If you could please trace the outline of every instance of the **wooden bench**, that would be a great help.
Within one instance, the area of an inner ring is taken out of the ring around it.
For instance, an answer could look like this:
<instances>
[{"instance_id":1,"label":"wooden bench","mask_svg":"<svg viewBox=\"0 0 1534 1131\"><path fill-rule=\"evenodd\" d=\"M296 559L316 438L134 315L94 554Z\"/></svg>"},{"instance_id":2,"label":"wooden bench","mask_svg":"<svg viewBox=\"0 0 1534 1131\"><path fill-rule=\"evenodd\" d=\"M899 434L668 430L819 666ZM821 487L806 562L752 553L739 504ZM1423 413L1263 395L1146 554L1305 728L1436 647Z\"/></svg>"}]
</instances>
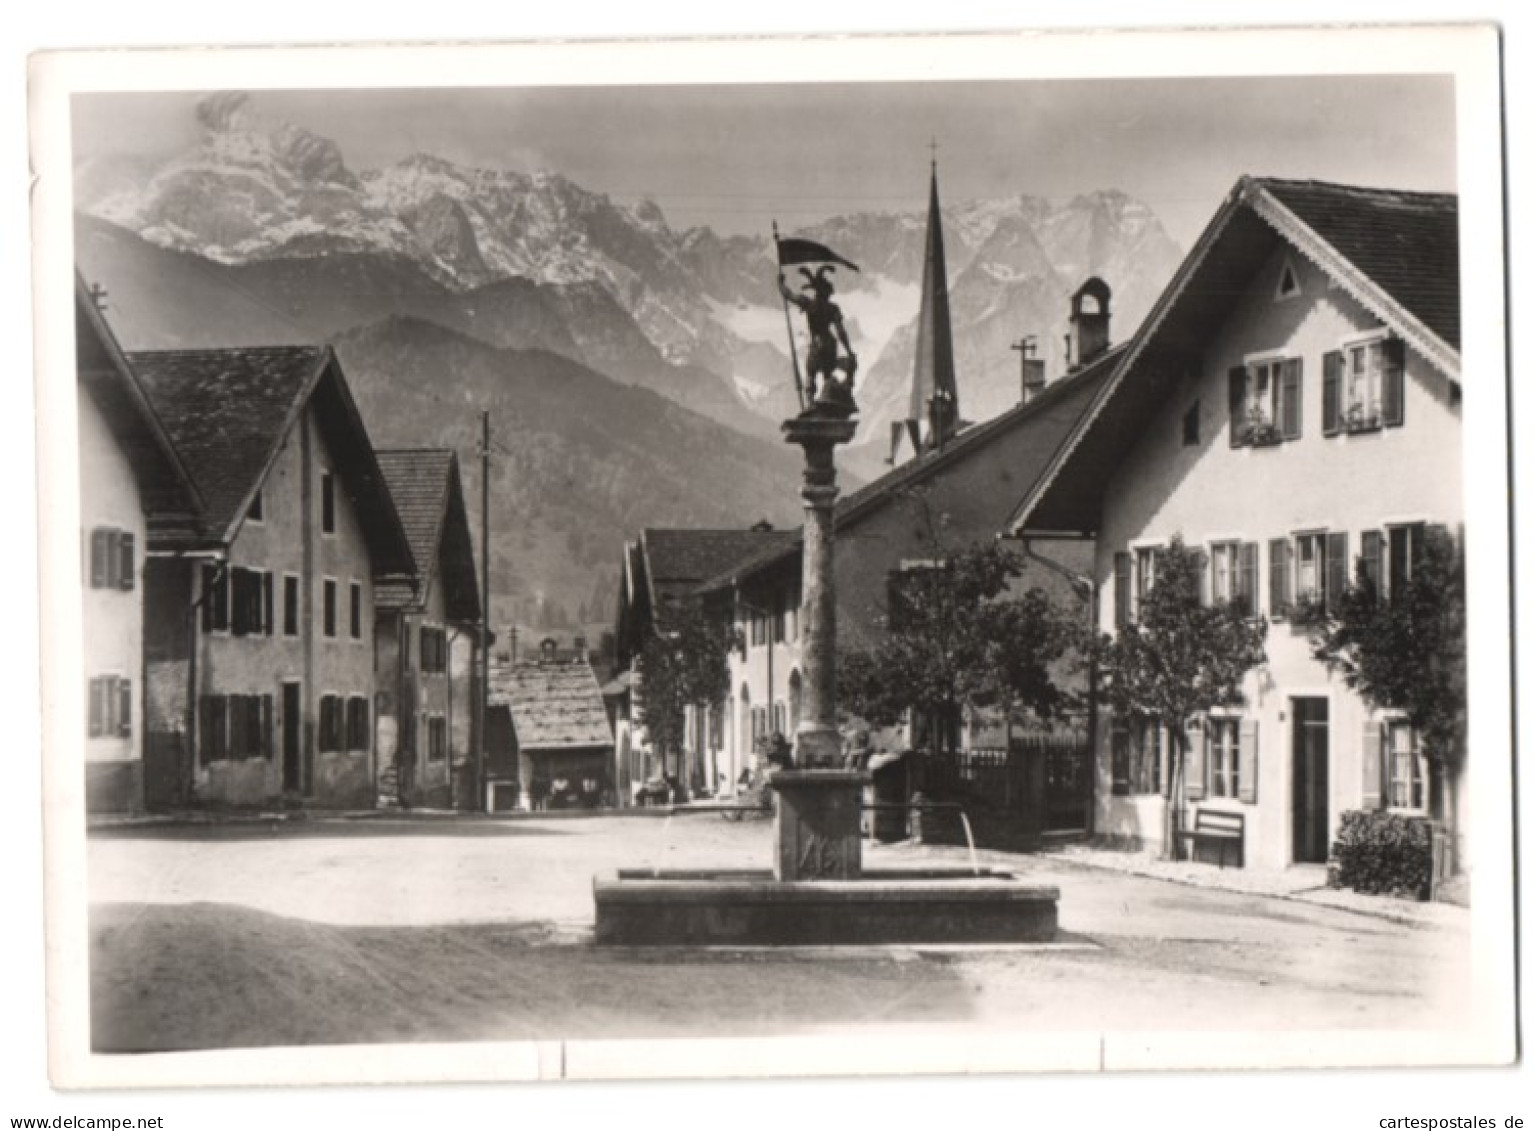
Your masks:
<instances>
[{"instance_id":1,"label":"wooden bench","mask_svg":"<svg viewBox=\"0 0 1534 1131\"><path fill-rule=\"evenodd\" d=\"M1180 840L1193 842L1195 846L1202 843L1217 844L1219 848L1219 867L1224 868L1227 845L1234 845L1236 850L1237 867L1244 867L1244 814L1202 808L1196 811L1194 828L1178 830L1177 836Z\"/></svg>"}]
</instances>

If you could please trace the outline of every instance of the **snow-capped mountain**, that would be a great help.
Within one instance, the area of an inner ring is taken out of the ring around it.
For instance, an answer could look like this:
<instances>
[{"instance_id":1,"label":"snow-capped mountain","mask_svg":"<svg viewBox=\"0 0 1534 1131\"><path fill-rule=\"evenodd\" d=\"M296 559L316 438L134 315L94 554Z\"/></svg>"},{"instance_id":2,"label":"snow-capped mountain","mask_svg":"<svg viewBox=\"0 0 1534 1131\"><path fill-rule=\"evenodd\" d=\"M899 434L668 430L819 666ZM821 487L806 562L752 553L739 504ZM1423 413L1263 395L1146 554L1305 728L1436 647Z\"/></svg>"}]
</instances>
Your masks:
<instances>
[{"instance_id":1,"label":"snow-capped mountain","mask_svg":"<svg viewBox=\"0 0 1534 1131\"><path fill-rule=\"evenodd\" d=\"M420 153L382 169L353 171L335 143L300 127L257 119L240 94L219 94L199 104L200 142L152 169L138 163L82 163L77 176L77 207L167 249L238 267L270 266L257 277L320 276L299 269L306 261L346 259L363 275L387 265L390 289L384 313L418 314L501 347L545 347L726 419L738 412L756 431L794 408L792 385L770 238L719 235L705 228L675 231L655 203L621 204L555 173L468 168ZM1120 341L1133 330L1181 257L1150 208L1111 189L1060 202L1027 196L946 205L944 218L961 402L966 419L985 419L1017 399L1015 339L1035 334L1052 376L1061 373L1068 295L1090 275L1105 277L1114 290L1113 337ZM834 217L803 233L835 248L864 269L837 273L839 298L860 355L866 437L888 435L883 422L904 411L926 225L925 209ZM431 284L397 282L412 271ZM349 304L381 305L354 293Z\"/></svg>"}]
</instances>

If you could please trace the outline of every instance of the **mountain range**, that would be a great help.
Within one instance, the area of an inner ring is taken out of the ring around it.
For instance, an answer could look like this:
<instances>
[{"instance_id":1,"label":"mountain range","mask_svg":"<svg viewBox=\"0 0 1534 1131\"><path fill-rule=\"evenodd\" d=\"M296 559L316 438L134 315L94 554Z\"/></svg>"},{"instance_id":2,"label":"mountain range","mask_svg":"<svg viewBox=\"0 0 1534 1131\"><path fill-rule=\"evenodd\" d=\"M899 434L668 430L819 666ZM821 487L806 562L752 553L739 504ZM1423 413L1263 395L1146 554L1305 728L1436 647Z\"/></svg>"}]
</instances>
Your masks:
<instances>
[{"instance_id":1,"label":"mountain range","mask_svg":"<svg viewBox=\"0 0 1534 1131\"><path fill-rule=\"evenodd\" d=\"M107 287L110 319L131 348L333 340L362 366L368 424L382 443L428 442L394 433L403 424L456 436L447 407L466 418L458 445L468 467L478 396L491 398L513 415L532 409L526 398L574 397L593 421L620 421L651 459L628 467L635 498L605 503L554 493L550 509L592 505L592 521L625 523L570 549L573 559L528 579L531 586L585 603L593 578L618 560L618 541L641 526L680 522L738 526L762 517L794 519L794 463L777 437L777 423L797 409L771 239L672 228L655 203L620 204L557 173L471 169L422 153L377 170L353 171L336 143L297 126L255 120L238 94L220 94L198 105L199 142L167 159L84 159L75 168L77 262L89 281ZM1108 189L1059 203L1028 196L950 205L943 210L961 407L966 420L985 420L1018 399L1014 340L1032 333L1053 377L1061 374L1068 295L1091 274L1113 286L1114 338L1130 334L1180 260L1180 253L1148 206ZM849 470L877 475L886 422L906 414L927 217L916 211L841 215L799 233L827 244L863 268L837 274L838 297L860 356L861 442L849 452ZM549 428L528 435L544 448L588 460L598 481L632 458L574 438L579 418L555 411ZM379 341L402 349L400 370L425 383L435 400L389 376ZM708 490L694 495L665 460L684 462ZM699 463L688 449L659 450L679 437L715 462ZM536 507L516 517L535 532L548 514ZM731 454L745 457L753 470L732 479ZM684 411L686 426L660 412L668 404ZM506 377L529 365L547 379ZM736 454L712 442L741 440Z\"/></svg>"}]
</instances>

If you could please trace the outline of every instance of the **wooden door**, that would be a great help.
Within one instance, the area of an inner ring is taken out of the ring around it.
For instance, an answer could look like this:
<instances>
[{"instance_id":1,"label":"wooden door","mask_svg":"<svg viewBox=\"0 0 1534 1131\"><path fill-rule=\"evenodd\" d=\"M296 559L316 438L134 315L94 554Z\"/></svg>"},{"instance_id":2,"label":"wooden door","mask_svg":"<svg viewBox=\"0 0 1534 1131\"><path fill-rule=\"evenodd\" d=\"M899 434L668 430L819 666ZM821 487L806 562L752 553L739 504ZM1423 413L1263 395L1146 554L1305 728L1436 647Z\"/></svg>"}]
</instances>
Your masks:
<instances>
[{"instance_id":1,"label":"wooden door","mask_svg":"<svg viewBox=\"0 0 1534 1131\"><path fill-rule=\"evenodd\" d=\"M1329 743L1329 704L1326 698L1307 698L1292 699L1293 787L1293 858L1296 863L1325 863L1328 857L1330 824L1328 799Z\"/></svg>"}]
</instances>

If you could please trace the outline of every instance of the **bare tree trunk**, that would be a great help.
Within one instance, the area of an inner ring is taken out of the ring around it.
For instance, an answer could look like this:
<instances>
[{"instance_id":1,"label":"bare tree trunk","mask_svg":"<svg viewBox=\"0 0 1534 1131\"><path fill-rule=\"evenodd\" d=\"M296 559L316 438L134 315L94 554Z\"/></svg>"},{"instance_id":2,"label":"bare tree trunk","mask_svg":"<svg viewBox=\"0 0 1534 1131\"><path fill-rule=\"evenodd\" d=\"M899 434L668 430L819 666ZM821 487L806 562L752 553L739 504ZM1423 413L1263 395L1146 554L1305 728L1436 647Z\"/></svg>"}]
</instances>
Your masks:
<instances>
[{"instance_id":1,"label":"bare tree trunk","mask_svg":"<svg viewBox=\"0 0 1534 1131\"><path fill-rule=\"evenodd\" d=\"M1162 858L1171 861L1178 860L1179 839L1177 835L1181 826L1181 816L1185 806L1186 735L1181 725L1167 728L1170 740L1169 778L1167 795L1163 818L1163 839Z\"/></svg>"}]
</instances>

